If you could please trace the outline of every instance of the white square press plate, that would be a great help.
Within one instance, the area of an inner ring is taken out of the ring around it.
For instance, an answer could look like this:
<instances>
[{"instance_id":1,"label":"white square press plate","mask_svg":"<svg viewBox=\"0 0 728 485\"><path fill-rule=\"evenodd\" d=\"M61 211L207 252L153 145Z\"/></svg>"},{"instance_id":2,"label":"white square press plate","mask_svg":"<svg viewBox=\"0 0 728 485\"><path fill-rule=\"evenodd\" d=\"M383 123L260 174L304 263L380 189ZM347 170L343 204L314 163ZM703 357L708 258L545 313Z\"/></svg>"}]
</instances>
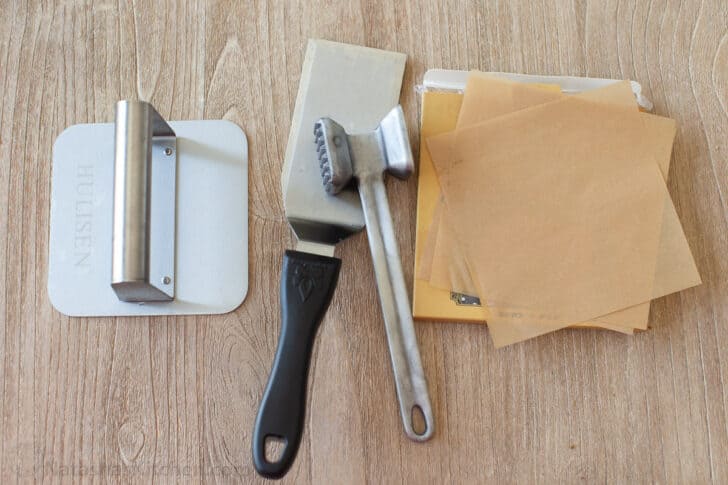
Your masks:
<instances>
[{"instance_id":1,"label":"white square press plate","mask_svg":"<svg viewBox=\"0 0 728 485\"><path fill-rule=\"evenodd\" d=\"M48 294L53 305L61 313L71 316L111 316L216 314L232 311L243 302L248 290L248 150L246 136L236 124L222 120L169 122L177 136L177 199L176 222L175 299L171 301L139 304L120 301L111 287L111 270L114 146L114 124L83 124L69 127L56 140L53 151L49 254Z\"/></svg>"}]
</instances>

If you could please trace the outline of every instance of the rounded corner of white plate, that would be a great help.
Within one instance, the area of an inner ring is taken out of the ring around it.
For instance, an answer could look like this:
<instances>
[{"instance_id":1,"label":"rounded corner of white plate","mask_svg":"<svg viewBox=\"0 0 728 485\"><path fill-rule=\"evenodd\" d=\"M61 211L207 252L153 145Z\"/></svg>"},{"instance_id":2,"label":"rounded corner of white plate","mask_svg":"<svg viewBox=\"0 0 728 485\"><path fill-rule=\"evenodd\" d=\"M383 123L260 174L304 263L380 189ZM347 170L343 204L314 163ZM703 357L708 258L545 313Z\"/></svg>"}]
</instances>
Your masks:
<instances>
[{"instance_id":1,"label":"rounded corner of white plate","mask_svg":"<svg viewBox=\"0 0 728 485\"><path fill-rule=\"evenodd\" d=\"M243 128L235 122L228 120L222 119L224 120L218 120L219 123L223 125L228 126L234 130L241 138L241 141L247 149L247 135Z\"/></svg>"},{"instance_id":2,"label":"rounded corner of white plate","mask_svg":"<svg viewBox=\"0 0 728 485\"><path fill-rule=\"evenodd\" d=\"M65 316L75 316L70 314L64 307L65 303L56 293L55 285L53 285L49 279L47 287L47 294L49 301L54 309L61 314Z\"/></svg>"},{"instance_id":3,"label":"rounded corner of white plate","mask_svg":"<svg viewBox=\"0 0 728 485\"><path fill-rule=\"evenodd\" d=\"M225 314L230 313L236 311L240 307L241 307L247 298L248 292L248 284L247 279L241 291L240 295L235 301L235 302L226 307L223 308L215 314Z\"/></svg>"}]
</instances>

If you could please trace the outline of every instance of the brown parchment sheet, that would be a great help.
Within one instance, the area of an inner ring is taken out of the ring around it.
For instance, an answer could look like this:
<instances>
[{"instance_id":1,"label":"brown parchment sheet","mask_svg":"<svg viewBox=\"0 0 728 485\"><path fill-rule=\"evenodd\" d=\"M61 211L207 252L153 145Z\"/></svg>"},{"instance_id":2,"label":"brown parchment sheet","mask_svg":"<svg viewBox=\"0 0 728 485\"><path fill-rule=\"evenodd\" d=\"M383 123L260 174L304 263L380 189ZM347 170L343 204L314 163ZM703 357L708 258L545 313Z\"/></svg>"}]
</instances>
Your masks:
<instances>
[{"instance_id":1,"label":"brown parchment sheet","mask_svg":"<svg viewBox=\"0 0 728 485\"><path fill-rule=\"evenodd\" d=\"M471 269L489 304L504 308L493 317L573 324L649 300L652 294L656 258L666 190L650 146L651 137L645 135L648 115L571 97L521 111L432 139L429 146L441 182L453 228L468 257ZM452 154L445 149L447 139L452 139ZM473 187L488 186L488 190L473 191ZM523 131L530 133L526 140L519 136ZM481 175L488 172L488 184ZM468 205L477 207L478 211L468 210ZM515 219L519 224L506 224Z\"/></svg>"},{"instance_id":2,"label":"brown parchment sheet","mask_svg":"<svg viewBox=\"0 0 728 485\"><path fill-rule=\"evenodd\" d=\"M469 78L467 90L470 102L464 114L460 114L461 124L467 125L532 105L550 101L561 97L559 86L515 83L473 72ZM420 262L419 278L427 278L433 286L475 296L477 293L458 245L451 243L451 236L449 230L438 231L440 227L439 217L441 212L439 202L426 243L426 255ZM637 108L629 81L606 88L583 94L590 98ZM595 326L631 334L633 325L594 321L581 323L576 326ZM627 315L625 321L630 322L640 319L646 327L649 305L645 311L636 317L634 311ZM436 245L438 254L435 258L434 272L431 258ZM442 226L448 225L446 220Z\"/></svg>"},{"instance_id":3,"label":"brown parchment sheet","mask_svg":"<svg viewBox=\"0 0 728 485\"><path fill-rule=\"evenodd\" d=\"M563 96L557 86L542 86L511 82L474 71L469 77L466 88L466 94L460 113L457 128L461 128L522 109L558 99ZM450 228L438 221L433 225L432 238L428 245L435 248L429 254L434 258L434 262L430 261L426 266L430 269L435 266L434 277L430 271L430 282L434 287L449 288L460 293L471 294L477 291L468 273L463 271L464 263L456 260L455 255L462 253L453 247L451 235L441 235L436 231L446 231ZM637 104L628 81L576 95L584 98L618 105L637 110ZM667 120L673 125L661 135L674 137L674 122ZM443 211L438 209L437 216L441 218ZM437 266L453 269L448 271ZM668 152L667 163L670 157Z\"/></svg>"},{"instance_id":4,"label":"brown parchment sheet","mask_svg":"<svg viewBox=\"0 0 728 485\"><path fill-rule=\"evenodd\" d=\"M529 107L559 99L563 96L558 86L516 83L473 71L468 78L465 98L459 115L457 128L461 128ZM439 235L437 231L448 231L436 220L428 237L428 245L431 250L428 255L434 257L435 262L423 261L423 267L427 267L429 275L433 264L455 269L449 271L437 269L434 277L430 277L430 283L436 286L467 294L473 294L476 290L469 275L461 270L464 265L452 256L458 252L456 248L452 248L452 238L448 235ZM578 95L586 98L625 106L631 108L638 109L629 82L625 81L608 87ZM453 279L437 278L451 273ZM437 217L441 217L443 210L437 210ZM435 239L439 240L439 244L435 244ZM441 198L437 205L442 203Z\"/></svg>"},{"instance_id":5,"label":"brown parchment sheet","mask_svg":"<svg viewBox=\"0 0 728 485\"><path fill-rule=\"evenodd\" d=\"M492 113L498 115L508 112L509 103L519 109L529 102L547 101L555 97L552 92L530 86L507 82L475 74L470 76L466 97L460 115L460 125L464 126L489 118ZM671 204L666 204L658 262L662 262L656 276L656 295L665 294L698 284L700 280L676 214ZM458 255L458 248L450 243L451 237L438 237L437 254L434 261L448 268L447 278L435 279L430 283L450 286L455 291L472 294L476 291L466 267ZM630 332L632 327L646 329L649 312L649 303L643 303L599 318L589 324ZM619 105L636 110L636 106L629 82L622 82L598 90L582 93L580 97ZM674 125L670 119L653 117L655 122L648 126L646 135L665 140L657 157L664 176L668 172ZM532 330L509 329L515 341L559 328L562 324L546 325L542 322L534 326L526 324ZM491 324L491 331L498 331L501 325ZM443 231L447 224L433 224ZM498 314L508 316L513 312L500 312L495 308ZM443 275L444 271L435 271L434 275ZM649 128L654 128L655 133L649 133ZM664 280L670 284L661 285ZM492 111L491 104L495 107Z\"/></svg>"}]
</instances>

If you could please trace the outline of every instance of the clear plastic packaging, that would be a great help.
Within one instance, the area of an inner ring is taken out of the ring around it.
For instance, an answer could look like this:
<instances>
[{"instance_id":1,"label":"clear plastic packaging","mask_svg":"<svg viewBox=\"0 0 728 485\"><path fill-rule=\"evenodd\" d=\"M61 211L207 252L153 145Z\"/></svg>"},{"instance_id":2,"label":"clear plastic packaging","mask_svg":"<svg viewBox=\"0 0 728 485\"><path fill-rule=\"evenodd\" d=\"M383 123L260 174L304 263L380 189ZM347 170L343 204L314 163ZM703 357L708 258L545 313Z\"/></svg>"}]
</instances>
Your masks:
<instances>
[{"instance_id":1,"label":"clear plastic packaging","mask_svg":"<svg viewBox=\"0 0 728 485\"><path fill-rule=\"evenodd\" d=\"M498 72L484 72L489 75L523 83L548 84L556 84L560 86L563 93L574 94L598 88L621 81L620 79L613 79L567 76L534 75ZM416 92L420 93L428 91L463 92L469 71L458 70L430 69L424 75L422 84L415 86ZM652 111L653 105L650 100L643 95L641 84L635 81L630 81L633 92L640 107L646 111Z\"/></svg>"}]
</instances>

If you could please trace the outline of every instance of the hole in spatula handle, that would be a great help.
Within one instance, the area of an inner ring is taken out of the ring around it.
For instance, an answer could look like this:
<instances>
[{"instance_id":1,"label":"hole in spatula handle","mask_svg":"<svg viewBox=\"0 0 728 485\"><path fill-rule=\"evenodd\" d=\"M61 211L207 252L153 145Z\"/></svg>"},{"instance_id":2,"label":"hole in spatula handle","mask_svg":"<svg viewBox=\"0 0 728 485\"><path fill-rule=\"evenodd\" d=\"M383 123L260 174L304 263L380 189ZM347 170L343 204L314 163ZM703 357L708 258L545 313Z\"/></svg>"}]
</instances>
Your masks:
<instances>
[{"instance_id":1,"label":"hole in spatula handle","mask_svg":"<svg viewBox=\"0 0 728 485\"><path fill-rule=\"evenodd\" d=\"M280 460L287 445L288 444L286 439L282 437L270 435L266 436L264 445L265 449L265 460L269 463L276 463Z\"/></svg>"}]
</instances>

